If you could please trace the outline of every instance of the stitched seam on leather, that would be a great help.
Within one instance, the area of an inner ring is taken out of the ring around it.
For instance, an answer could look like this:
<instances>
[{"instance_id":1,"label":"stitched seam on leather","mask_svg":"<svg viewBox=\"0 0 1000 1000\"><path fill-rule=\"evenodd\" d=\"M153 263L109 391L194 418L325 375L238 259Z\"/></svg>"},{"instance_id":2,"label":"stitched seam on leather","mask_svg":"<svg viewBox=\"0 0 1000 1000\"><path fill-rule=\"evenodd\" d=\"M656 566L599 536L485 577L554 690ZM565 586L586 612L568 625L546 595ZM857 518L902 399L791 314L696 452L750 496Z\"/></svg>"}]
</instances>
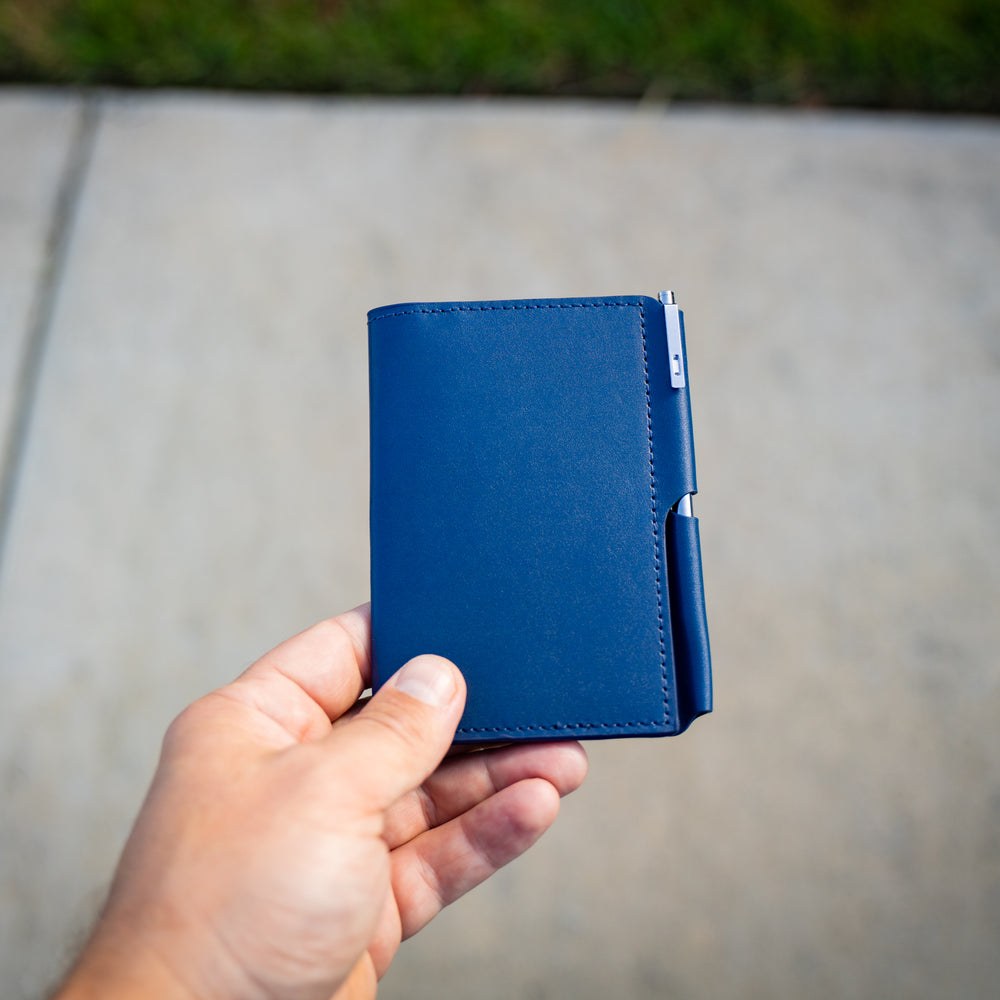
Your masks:
<instances>
[{"instance_id":1,"label":"stitched seam on leather","mask_svg":"<svg viewBox=\"0 0 1000 1000\"><path fill-rule=\"evenodd\" d=\"M456 732L463 733L524 731L562 731L576 729L615 728L632 728L640 726L659 726L664 724L661 719L621 722L581 722L541 725L529 725L482 727L460 727Z\"/></svg>"},{"instance_id":2,"label":"stitched seam on leather","mask_svg":"<svg viewBox=\"0 0 1000 1000\"><path fill-rule=\"evenodd\" d=\"M370 317L368 321L369 326L378 321L403 316L425 314L443 314L459 312L504 311L580 308L638 308L639 312L643 359L643 374L646 400L650 479L652 528L654 535L654 559L657 605L658 633L661 661L661 685L663 694L664 716L662 720L636 720L625 722L583 722L552 724L485 727L459 727L457 733L464 734L520 731L543 732L563 732L576 729L615 728L640 728L670 724L669 696L662 605L662 590L656 495L653 462L651 405L643 303L638 300L617 301L547 302L516 304L455 305L445 308L423 307L409 308Z\"/></svg>"},{"instance_id":3,"label":"stitched seam on leather","mask_svg":"<svg viewBox=\"0 0 1000 1000\"><path fill-rule=\"evenodd\" d=\"M658 626L658 633L661 661L661 686L663 695L664 723L670 723L670 711L662 599L660 540L657 506L657 499L654 472L654 454L650 391L649 383L644 310L640 302L640 322L643 352L643 367L646 399L651 505Z\"/></svg>"},{"instance_id":4,"label":"stitched seam on leather","mask_svg":"<svg viewBox=\"0 0 1000 1000\"><path fill-rule=\"evenodd\" d=\"M618 302L583 302L561 303L494 304L475 306L455 306L447 308L412 308L374 316L369 319L369 324L394 317L421 314L439 314L457 312L498 311L513 311L520 310L615 307L641 307L641 303L634 301L622 301Z\"/></svg>"}]
</instances>

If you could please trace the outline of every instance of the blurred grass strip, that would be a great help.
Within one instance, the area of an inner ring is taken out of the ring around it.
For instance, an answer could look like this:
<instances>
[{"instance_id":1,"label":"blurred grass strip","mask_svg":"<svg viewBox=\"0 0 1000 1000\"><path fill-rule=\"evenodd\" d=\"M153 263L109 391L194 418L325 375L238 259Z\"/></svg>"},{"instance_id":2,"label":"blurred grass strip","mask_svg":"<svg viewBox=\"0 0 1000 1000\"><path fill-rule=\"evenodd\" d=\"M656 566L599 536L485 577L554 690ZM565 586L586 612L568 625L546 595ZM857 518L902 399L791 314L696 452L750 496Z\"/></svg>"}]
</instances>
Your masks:
<instances>
[{"instance_id":1,"label":"blurred grass strip","mask_svg":"<svg viewBox=\"0 0 1000 1000\"><path fill-rule=\"evenodd\" d=\"M1000 2L994 0L445 0L0 0L0 81L389 94L528 94L636 97L649 93L664 98L1000 113Z\"/></svg>"}]
</instances>

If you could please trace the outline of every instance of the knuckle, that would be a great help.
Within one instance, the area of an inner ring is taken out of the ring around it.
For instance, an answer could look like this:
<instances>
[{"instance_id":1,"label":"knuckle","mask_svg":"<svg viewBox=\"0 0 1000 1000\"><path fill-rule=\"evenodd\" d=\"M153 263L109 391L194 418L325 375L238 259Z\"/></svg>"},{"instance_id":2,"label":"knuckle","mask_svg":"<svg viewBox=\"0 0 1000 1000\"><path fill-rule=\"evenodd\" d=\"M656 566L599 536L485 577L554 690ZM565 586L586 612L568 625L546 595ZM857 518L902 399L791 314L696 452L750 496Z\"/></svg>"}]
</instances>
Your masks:
<instances>
[{"instance_id":1,"label":"knuckle","mask_svg":"<svg viewBox=\"0 0 1000 1000\"><path fill-rule=\"evenodd\" d=\"M165 752L171 753L181 749L201 727L201 721L204 715L203 699L199 699L186 707L178 714L168 726L163 739L163 747Z\"/></svg>"},{"instance_id":2,"label":"knuckle","mask_svg":"<svg viewBox=\"0 0 1000 1000\"><path fill-rule=\"evenodd\" d=\"M424 745L427 741L426 725L411 712L392 711L388 706L373 700L357 717L355 722L375 727L384 738L413 747Z\"/></svg>"}]
</instances>

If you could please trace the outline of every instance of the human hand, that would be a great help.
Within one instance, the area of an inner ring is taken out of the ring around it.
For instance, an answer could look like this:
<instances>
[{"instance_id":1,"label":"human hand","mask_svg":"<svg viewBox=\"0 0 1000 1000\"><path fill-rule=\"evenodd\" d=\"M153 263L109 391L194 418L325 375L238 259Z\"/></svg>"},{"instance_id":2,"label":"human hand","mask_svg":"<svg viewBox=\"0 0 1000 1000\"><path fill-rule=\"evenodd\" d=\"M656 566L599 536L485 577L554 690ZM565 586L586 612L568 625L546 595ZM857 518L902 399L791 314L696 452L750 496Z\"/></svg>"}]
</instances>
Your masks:
<instances>
[{"instance_id":1,"label":"human hand","mask_svg":"<svg viewBox=\"0 0 1000 1000\"><path fill-rule=\"evenodd\" d=\"M443 761L464 707L465 685L456 666L437 656L412 659L360 710L356 704L370 677L370 619L367 605L315 626L272 650L232 683L196 701L169 726L155 778L121 858L106 907L83 954L57 996L61 1000L98 996L323 1000L371 997L402 940L419 930L443 908L528 848L555 819L559 796L576 789L586 774L586 758L580 744L534 744L453 756Z\"/></svg>"}]
</instances>

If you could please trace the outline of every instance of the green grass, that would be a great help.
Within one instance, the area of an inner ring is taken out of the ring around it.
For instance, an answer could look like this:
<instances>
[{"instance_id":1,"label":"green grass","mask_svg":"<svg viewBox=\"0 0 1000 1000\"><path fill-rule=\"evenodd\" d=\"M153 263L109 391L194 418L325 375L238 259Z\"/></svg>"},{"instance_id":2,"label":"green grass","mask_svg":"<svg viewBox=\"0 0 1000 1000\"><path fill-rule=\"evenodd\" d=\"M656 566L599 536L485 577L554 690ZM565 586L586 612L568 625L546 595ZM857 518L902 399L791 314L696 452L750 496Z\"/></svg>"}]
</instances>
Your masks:
<instances>
[{"instance_id":1,"label":"green grass","mask_svg":"<svg viewBox=\"0 0 1000 1000\"><path fill-rule=\"evenodd\" d=\"M389 94L532 94L637 97L867 107L1000 112L1000 2L994 0L604 0L107 0L0 0L0 81Z\"/></svg>"}]
</instances>

